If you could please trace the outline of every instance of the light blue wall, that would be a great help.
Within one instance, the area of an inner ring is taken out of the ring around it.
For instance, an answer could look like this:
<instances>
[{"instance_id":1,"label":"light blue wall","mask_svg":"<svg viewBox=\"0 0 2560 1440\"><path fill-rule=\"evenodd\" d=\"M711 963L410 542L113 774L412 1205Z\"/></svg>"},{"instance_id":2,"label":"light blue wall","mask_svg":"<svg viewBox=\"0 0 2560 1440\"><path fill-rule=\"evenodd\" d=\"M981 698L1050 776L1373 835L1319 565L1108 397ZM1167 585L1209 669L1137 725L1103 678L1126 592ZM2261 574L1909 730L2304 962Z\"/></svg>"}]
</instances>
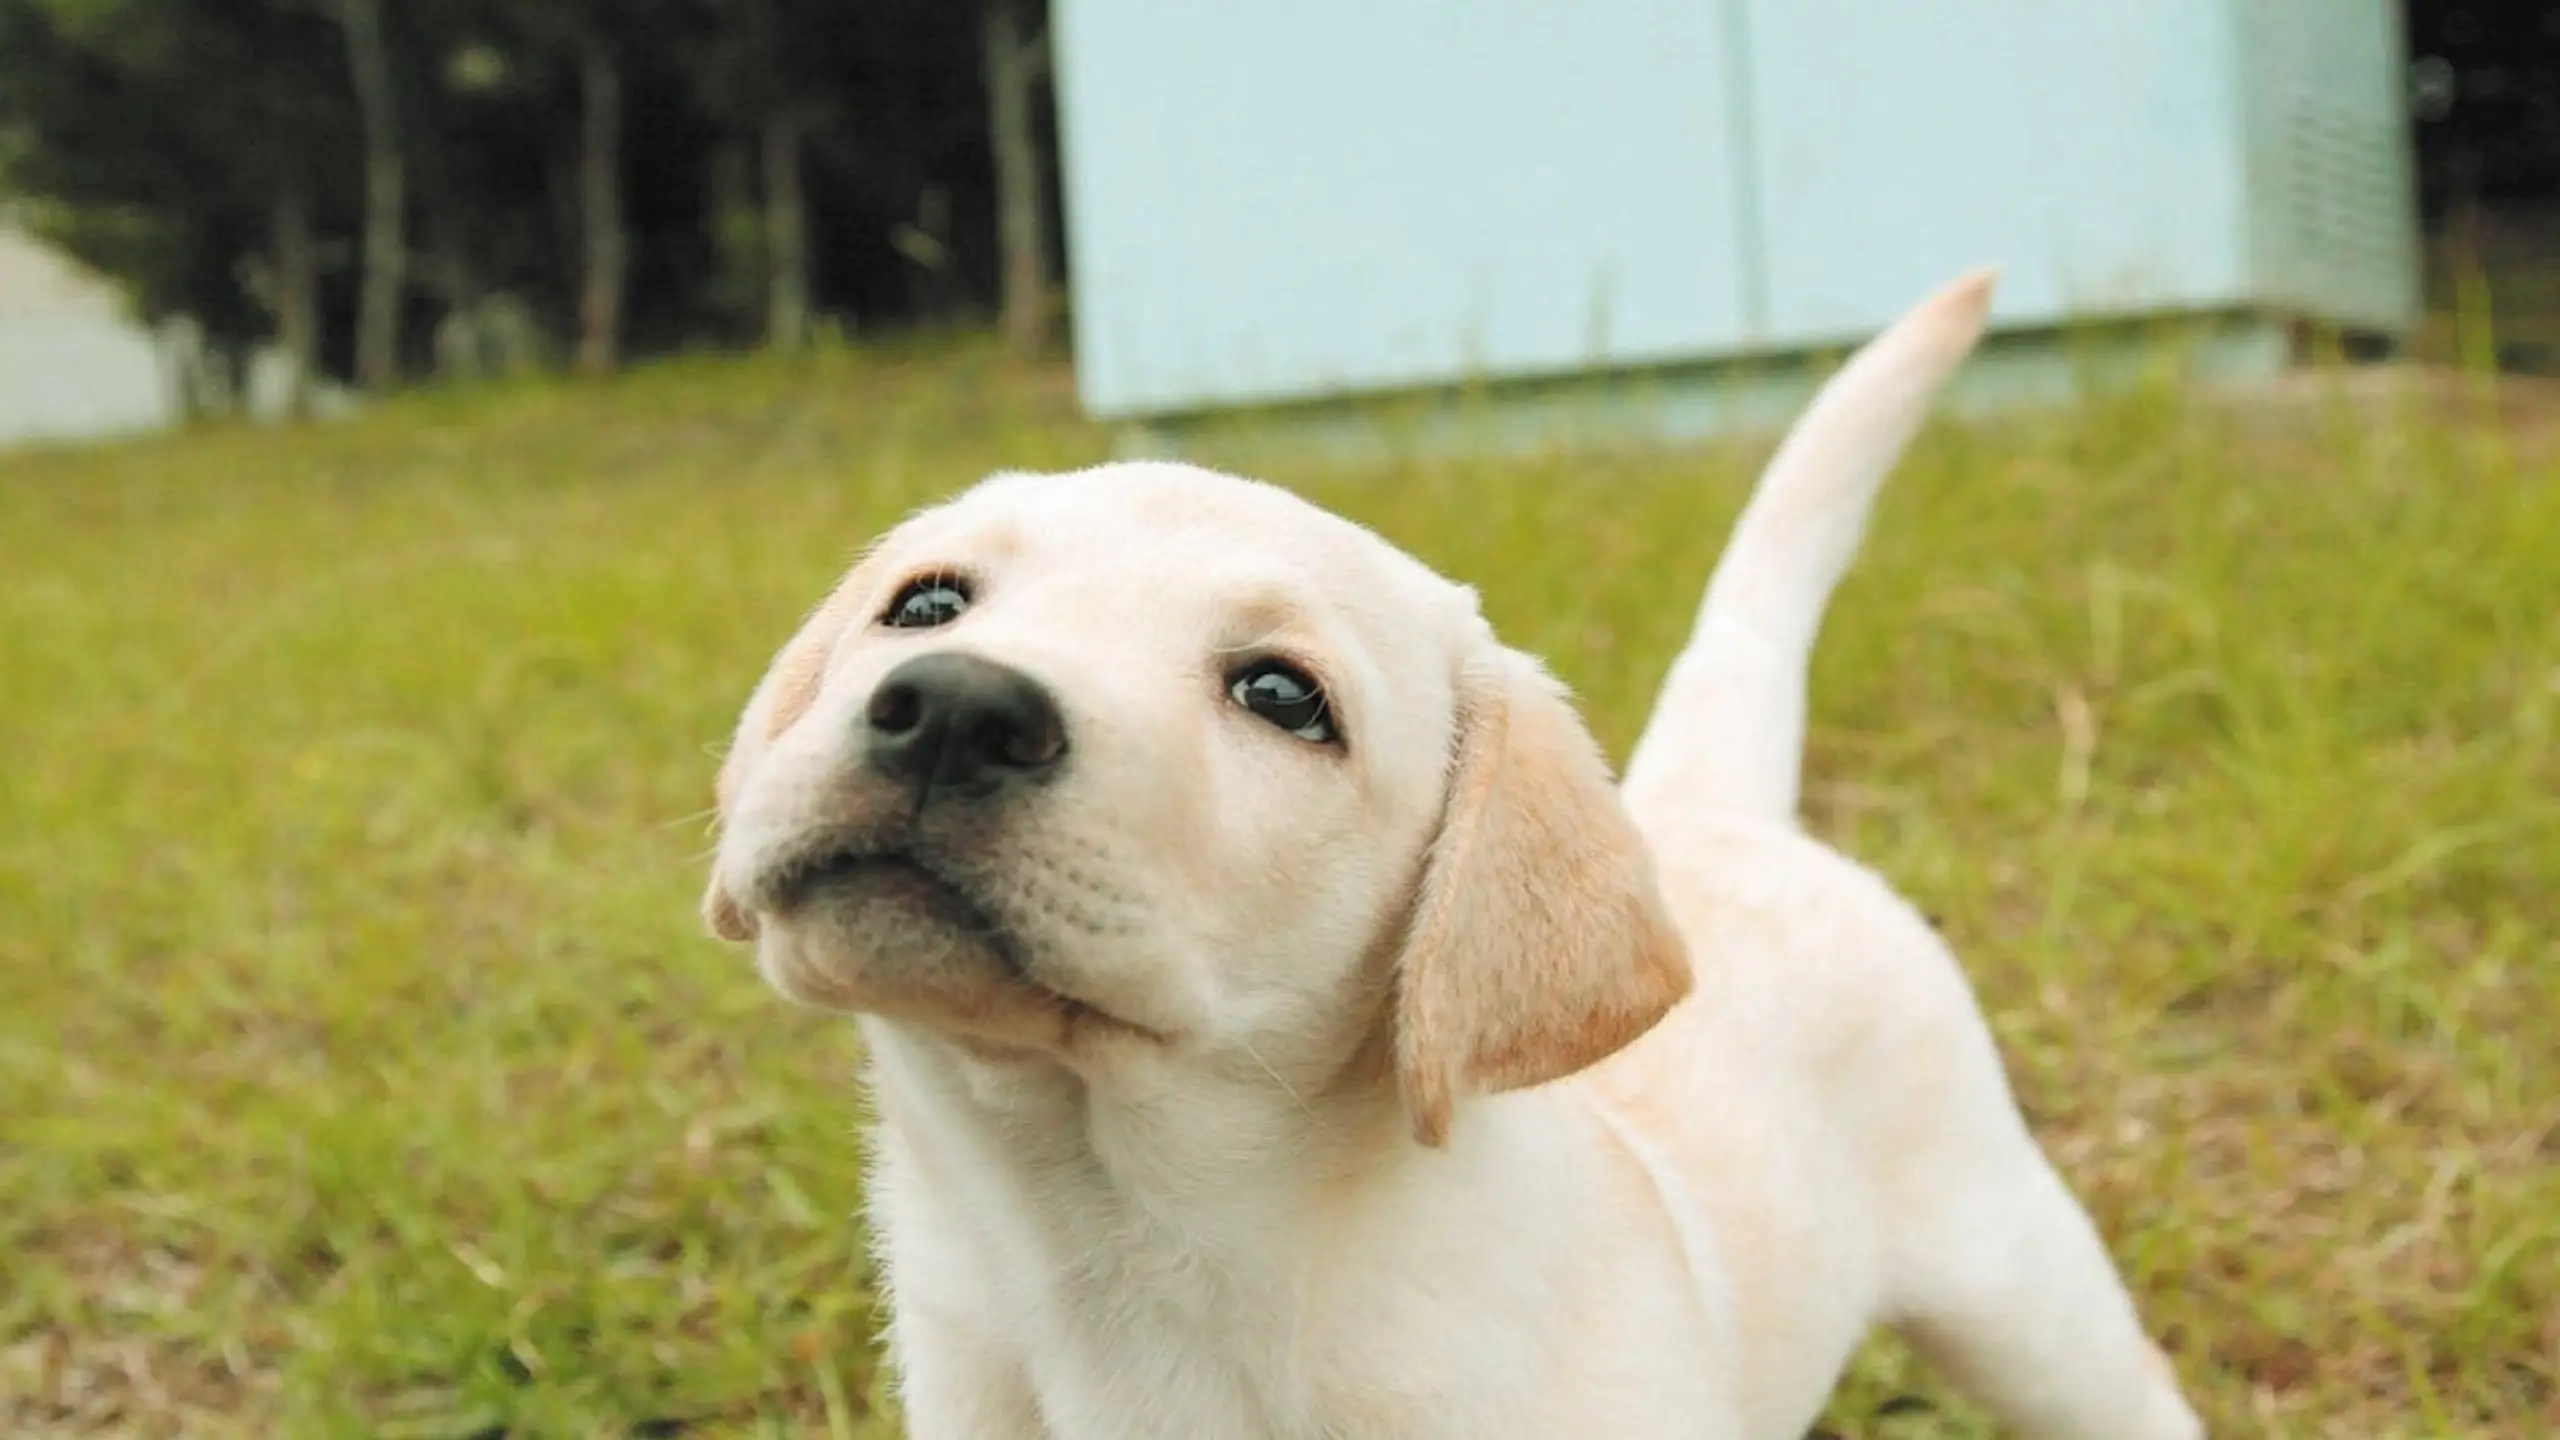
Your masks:
<instances>
[{"instance_id":1,"label":"light blue wall","mask_svg":"<svg viewBox=\"0 0 2560 1440\"><path fill-rule=\"evenodd\" d=\"M1861 339L1953 273L1986 262L2003 266L1995 327L2040 327L2077 318L2263 306L2388 329L2408 323L2416 270L2393 0L1309 0L1257 5L1204 0L1053 0L1079 382L1088 409L1105 418L1162 416L1241 403L1800 350Z\"/></svg>"},{"instance_id":2,"label":"light blue wall","mask_svg":"<svg viewBox=\"0 0 2560 1440\"><path fill-rule=\"evenodd\" d=\"M1697 354L1730 343L1742 323L1721 11L1696 0L1308 0L1251 5L1189 0L1067 0L1054 8L1070 256L1074 273L1078 360L1089 408L1105 416L1306 393L1653 361Z\"/></svg>"},{"instance_id":3,"label":"light blue wall","mask_svg":"<svg viewBox=\"0 0 2560 1440\"><path fill-rule=\"evenodd\" d=\"M1770 336L1785 343L1836 342L1865 334L1952 274L1987 261L2003 265L1996 323L2013 325L2108 313L2216 305L2241 298L2247 278L2235 41L2225 0L1747 0Z\"/></svg>"},{"instance_id":4,"label":"light blue wall","mask_svg":"<svg viewBox=\"0 0 2560 1440\"><path fill-rule=\"evenodd\" d=\"M2413 141L2405 118L2406 54L2399 0L2246 0L2240 7L2249 172L2251 261L2257 293L2348 322L2397 331L2415 323L2420 305Z\"/></svg>"}]
</instances>

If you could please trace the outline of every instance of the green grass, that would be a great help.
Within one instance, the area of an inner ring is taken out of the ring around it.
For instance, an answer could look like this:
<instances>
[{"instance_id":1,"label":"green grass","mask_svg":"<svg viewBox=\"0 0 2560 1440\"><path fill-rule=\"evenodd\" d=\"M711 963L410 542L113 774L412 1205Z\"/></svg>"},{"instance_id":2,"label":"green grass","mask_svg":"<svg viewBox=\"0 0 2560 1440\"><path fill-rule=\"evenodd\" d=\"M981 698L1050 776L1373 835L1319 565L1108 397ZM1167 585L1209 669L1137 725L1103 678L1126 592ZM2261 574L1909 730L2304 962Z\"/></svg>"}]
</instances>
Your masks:
<instances>
[{"instance_id":1,"label":"green grass","mask_svg":"<svg viewBox=\"0 0 2560 1440\"><path fill-rule=\"evenodd\" d=\"M861 1110L851 1029L786 1007L693 919L713 750L765 659L864 536L987 469L1099 458L1054 376L1013 375L971 354L899 361L832 353L802 365L690 362L599 388L559 385L413 400L332 429L211 434L0 465L0 1433L414 1435L893 1434L868 1340L878 1320L857 1223ZM2040 1131L2106 1231L2219 1435L2518 1436L2560 1426L2560 472L2548 425L2466 404L2345 403L2246 422L2153 392L2048 421L1938 428L1894 481L1818 657L1811 819L1937 915L1965 955ZM1507 637L1550 656L1622 754L1750 476L1755 452L1403 463L1283 476L1481 587ZM1841 1435L1970 1436L1980 1427L1890 1346L1877 1346L1827 1422Z\"/></svg>"}]
</instances>

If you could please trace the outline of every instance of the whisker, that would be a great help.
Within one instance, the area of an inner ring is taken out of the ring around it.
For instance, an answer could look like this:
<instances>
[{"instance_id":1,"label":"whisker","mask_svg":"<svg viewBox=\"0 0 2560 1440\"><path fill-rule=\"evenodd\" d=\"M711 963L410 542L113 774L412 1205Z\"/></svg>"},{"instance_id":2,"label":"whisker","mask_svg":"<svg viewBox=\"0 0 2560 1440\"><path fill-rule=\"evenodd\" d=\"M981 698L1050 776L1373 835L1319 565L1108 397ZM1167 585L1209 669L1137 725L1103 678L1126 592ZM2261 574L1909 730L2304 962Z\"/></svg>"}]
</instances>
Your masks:
<instances>
[{"instance_id":1,"label":"whisker","mask_svg":"<svg viewBox=\"0 0 2560 1440\"><path fill-rule=\"evenodd\" d=\"M1246 1043L1243 1047L1245 1053L1291 1100L1305 1117L1322 1128L1324 1123L1323 1119L1302 1095L1282 1077L1250 1043Z\"/></svg>"},{"instance_id":2,"label":"whisker","mask_svg":"<svg viewBox=\"0 0 2560 1440\"><path fill-rule=\"evenodd\" d=\"M718 818L717 806L710 806L654 824L651 828L656 831L664 832L687 826L714 821Z\"/></svg>"}]
</instances>

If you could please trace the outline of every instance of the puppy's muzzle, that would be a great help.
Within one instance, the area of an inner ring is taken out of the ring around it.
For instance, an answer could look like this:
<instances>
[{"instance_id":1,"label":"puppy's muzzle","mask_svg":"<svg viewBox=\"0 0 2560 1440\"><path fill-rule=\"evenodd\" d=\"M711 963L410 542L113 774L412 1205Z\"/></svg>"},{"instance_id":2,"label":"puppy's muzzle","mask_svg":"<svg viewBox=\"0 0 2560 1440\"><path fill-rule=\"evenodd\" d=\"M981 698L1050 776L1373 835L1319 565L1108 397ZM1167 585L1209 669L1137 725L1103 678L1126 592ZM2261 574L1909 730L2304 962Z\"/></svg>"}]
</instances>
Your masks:
<instances>
[{"instance_id":1,"label":"puppy's muzzle","mask_svg":"<svg viewBox=\"0 0 2560 1440\"><path fill-rule=\"evenodd\" d=\"M1069 750L1064 722L1051 691L1024 673L978 656L946 651L905 661L883 678L863 712L863 760L875 773L909 788L916 814L938 799L981 799L1041 781L1055 773Z\"/></svg>"}]
</instances>

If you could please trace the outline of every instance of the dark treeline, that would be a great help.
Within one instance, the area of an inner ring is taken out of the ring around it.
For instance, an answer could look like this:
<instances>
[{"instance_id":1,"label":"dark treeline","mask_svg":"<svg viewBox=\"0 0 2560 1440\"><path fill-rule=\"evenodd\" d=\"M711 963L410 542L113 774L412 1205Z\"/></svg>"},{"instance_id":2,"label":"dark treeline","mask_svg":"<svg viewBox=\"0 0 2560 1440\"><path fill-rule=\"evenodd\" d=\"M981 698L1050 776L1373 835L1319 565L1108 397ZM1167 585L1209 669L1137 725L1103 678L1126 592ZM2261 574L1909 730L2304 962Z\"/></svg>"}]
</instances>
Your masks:
<instances>
[{"instance_id":1,"label":"dark treeline","mask_svg":"<svg viewBox=\"0 0 2560 1440\"><path fill-rule=\"evenodd\" d=\"M2418 206L2427 234L2422 260L2428 316L2413 343L2420 356L2478 358L2469 346L2486 340L2502 369L2560 374L2560 190L2560 4L2550 0L2403 0L2409 66L2407 100L2413 126ZM2495 313L2494 326L2456 319L2476 305Z\"/></svg>"},{"instance_id":2,"label":"dark treeline","mask_svg":"<svg viewBox=\"0 0 2560 1440\"><path fill-rule=\"evenodd\" d=\"M257 344L300 358L289 370L381 388L411 379L535 366L609 370L627 355L705 344L797 346L823 326L867 331L996 315L1018 351L1047 349L1063 316L1044 0L0 0L0 191L15 218L126 285L146 321L188 317L230 369ZM2479 207L2560 200L2560 7L2543 0L2407 0L2422 196L2431 220Z\"/></svg>"},{"instance_id":3,"label":"dark treeline","mask_svg":"<svg viewBox=\"0 0 2560 1440\"><path fill-rule=\"evenodd\" d=\"M427 374L472 374L528 365L610 369L627 354L709 343L800 345L818 328L934 323L998 313L1018 349L1040 351L1056 330L1059 259L1042 8L1038 0L117 0L0 0L0 189L15 219L126 285L145 320L189 317L230 365L261 343L305 359L298 371L380 388Z\"/></svg>"},{"instance_id":4,"label":"dark treeline","mask_svg":"<svg viewBox=\"0 0 2560 1440\"><path fill-rule=\"evenodd\" d=\"M2469 207L2542 209L2560 204L2560 5L2550 0L2405 0L2422 206L2429 220L2440 222Z\"/></svg>"}]
</instances>

